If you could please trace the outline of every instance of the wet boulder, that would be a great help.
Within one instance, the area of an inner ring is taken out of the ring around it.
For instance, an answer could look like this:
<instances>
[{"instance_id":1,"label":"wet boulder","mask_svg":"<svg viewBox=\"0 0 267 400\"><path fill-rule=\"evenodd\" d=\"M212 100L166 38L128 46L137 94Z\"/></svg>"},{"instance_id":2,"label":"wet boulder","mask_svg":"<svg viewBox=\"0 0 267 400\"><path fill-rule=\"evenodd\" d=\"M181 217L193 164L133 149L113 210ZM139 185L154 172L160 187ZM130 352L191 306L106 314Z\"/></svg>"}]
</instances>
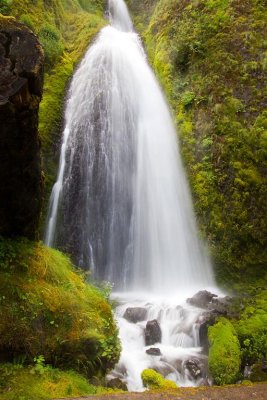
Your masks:
<instances>
[{"instance_id":1,"label":"wet boulder","mask_svg":"<svg viewBox=\"0 0 267 400\"><path fill-rule=\"evenodd\" d=\"M152 347L148 349L147 348L146 353L149 355L156 356L160 356L162 354L159 348Z\"/></svg>"},{"instance_id":2,"label":"wet boulder","mask_svg":"<svg viewBox=\"0 0 267 400\"><path fill-rule=\"evenodd\" d=\"M36 239L43 196L43 178L41 165L40 142L38 134L38 112L43 90L43 78L44 54L37 37L26 26L19 23L10 17L4 17L0 15L0 183L0 235L7 236L25 236L31 239Z\"/></svg>"},{"instance_id":3,"label":"wet boulder","mask_svg":"<svg viewBox=\"0 0 267 400\"><path fill-rule=\"evenodd\" d=\"M162 361L162 357L160 360L160 363L155 363L155 365L152 365L152 369L153 369L157 372L161 374L161 375L165 377L170 375L171 374L175 372L175 368L170 364L167 362ZM179 371L180 373L180 370Z\"/></svg>"},{"instance_id":4,"label":"wet boulder","mask_svg":"<svg viewBox=\"0 0 267 400\"><path fill-rule=\"evenodd\" d=\"M228 315L229 315L230 311L233 300L230 296L226 296L222 298L217 297L213 298L211 302L208 306L208 307L210 310L214 310L218 313L225 316Z\"/></svg>"},{"instance_id":5,"label":"wet boulder","mask_svg":"<svg viewBox=\"0 0 267 400\"><path fill-rule=\"evenodd\" d=\"M218 296L212 293L205 290L204 290L196 293L192 298L188 298L186 301L187 303L192 305L196 307L203 308L208 308L209 304L211 304L212 300Z\"/></svg>"},{"instance_id":6,"label":"wet boulder","mask_svg":"<svg viewBox=\"0 0 267 400\"><path fill-rule=\"evenodd\" d=\"M202 376L202 372L203 366L200 360L193 358L195 359L190 359L185 361L184 367L188 370L193 379L197 379L201 377Z\"/></svg>"},{"instance_id":7,"label":"wet boulder","mask_svg":"<svg viewBox=\"0 0 267 400\"><path fill-rule=\"evenodd\" d=\"M124 391L128 391L128 389L126 383L124 382L119 378L113 378L107 382L107 387L110 388L115 389L119 389Z\"/></svg>"},{"instance_id":8,"label":"wet boulder","mask_svg":"<svg viewBox=\"0 0 267 400\"><path fill-rule=\"evenodd\" d=\"M208 310L202 313L198 318L197 323L199 327L199 336L200 344L204 349L204 351L207 351L209 347L208 336L208 328L213 325L218 317L223 316L227 317L231 314L231 310L232 298L228 296L222 298L213 298L211 302L208 306Z\"/></svg>"},{"instance_id":9,"label":"wet boulder","mask_svg":"<svg viewBox=\"0 0 267 400\"><path fill-rule=\"evenodd\" d=\"M123 318L124 318L129 322L135 323L140 322L145 320L147 316L147 311L145 308L139 307L128 307L125 312L123 316Z\"/></svg>"},{"instance_id":10,"label":"wet boulder","mask_svg":"<svg viewBox=\"0 0 267 400\"><path fill-rule=\"evenodd\" d=\"M197 323L199 327L199 336L200 346L203 347L204 351L207 351L209 347L208 334L208 330L209 326L213 326L216 321L217 317L221 316L220 315L216 310L211 310L213 311L208 311L201 314L198 319Z\"/></svg>"},{"instance_id":11,"label":"wet boulder","mask_svg":"<svg viewBox=\"0 0 267 400\"><path fill-rule=\"evenodd\" d=\"M154 345L156 343L160 343L162 338L162 334L160 326L157 320L152 320L147 322L145 330L145 342L146 346Z\"/></svg>"}]
</instances>

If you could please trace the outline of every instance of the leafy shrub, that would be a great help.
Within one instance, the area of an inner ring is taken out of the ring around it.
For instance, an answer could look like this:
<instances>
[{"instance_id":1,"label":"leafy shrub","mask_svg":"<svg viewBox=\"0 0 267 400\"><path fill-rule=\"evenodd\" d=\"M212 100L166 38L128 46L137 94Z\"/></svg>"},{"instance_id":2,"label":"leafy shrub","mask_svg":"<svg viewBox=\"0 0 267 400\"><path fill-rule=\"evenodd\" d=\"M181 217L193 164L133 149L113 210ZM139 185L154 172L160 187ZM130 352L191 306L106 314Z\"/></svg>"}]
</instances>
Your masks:
<instances>
[{"instance_id":1,"label":"leafy shrub","mask_svg":"<svg viewBox=\"0 0 267 400\"><path fill-rule=\"evenodd\" d=\"M210 345L208 362L209 366L209 369L216 384L220 385L233 383L237 380L241 362L241 356L240 347L236 332L230 321L225 318L221 318L214 326L209 327L208 334Z\"/></svg>"},{"instance_id":2,"label":"leafy shrub","mask_svg":"<svg viewBox=\"0 0 267 400\"><path fill-rule=\"evenodd\" d=\"M144 386L150 389L173 389L177 388L177 387L176 383L170 380L166 379L161 375L152 369L146 369L142 372L141 376Z\"/></svg>"}]
</instances>

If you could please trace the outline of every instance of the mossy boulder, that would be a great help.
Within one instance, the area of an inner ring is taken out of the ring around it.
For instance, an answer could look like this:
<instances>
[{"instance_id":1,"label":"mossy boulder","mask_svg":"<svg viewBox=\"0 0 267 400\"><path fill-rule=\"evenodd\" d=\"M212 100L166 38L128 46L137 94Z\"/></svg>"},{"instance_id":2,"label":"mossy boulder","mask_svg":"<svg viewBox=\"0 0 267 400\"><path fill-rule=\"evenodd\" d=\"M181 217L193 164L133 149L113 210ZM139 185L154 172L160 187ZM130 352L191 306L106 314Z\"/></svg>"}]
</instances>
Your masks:
<instances>
[{"instance_id":1,"label":"mossy boulder","mask_svg":"<svg viewBox=\"0 0 267 400\"><path fill-rule=\"evenodd\" d=\"M220 318L214 326L209 327L208 334L210 345L208 361L209 369L215 383L219 385L235 383L237 381L241 363L241 353L240 346L235 329L230 321L225 318Z\"/></svg>"},{"instance_id":2,"label":"mossy boulder","mask_svg":"<svg viewBox=\"0 0 267 400\"><path fill-rule=\"evenodd\" d=\"M166 390L171 389L176 389L177 387L176 383L170 380L166 379L160 374L154 370L152 369L146 369L142 372L141 376L143 383L144 386L150 389L162 389Z\"/></svg>"},{"instance_id":3,"label":"mossy boulder","mask_svg":"<svg viewBox=\"0 0 267 400\"><path fill-rule=\"evenodd\" d=\"M103 373L107 368L111 368L118 359L120 349L115 322L114 322L111 308L101 291L86 282L83 275L75 271L68 257L57 251L48 248L39 243L35 243L25 240L0 240L0 321L0 356L8 361L23 355L29 361L42 354L47 362L58 367L71 368L82 372L89 376Z\"/></svg>"},{"instance_id":4,"label":"mossy boulder","mask_svg":"<svg viewBox=\"0 0 267 400\"><path fill-rule=\"evenodd\" d=\"M0 185L0 235L17 235L26 236L31 239L36 239L43 196L43 179L41 166L40 145L38 134L38 111L43 89L43 76L44 56L42 48L36 36L25 26L17 22L12 18L0 16L0 63L1 67L0 78Z\"/></svg>"}]
</instances>

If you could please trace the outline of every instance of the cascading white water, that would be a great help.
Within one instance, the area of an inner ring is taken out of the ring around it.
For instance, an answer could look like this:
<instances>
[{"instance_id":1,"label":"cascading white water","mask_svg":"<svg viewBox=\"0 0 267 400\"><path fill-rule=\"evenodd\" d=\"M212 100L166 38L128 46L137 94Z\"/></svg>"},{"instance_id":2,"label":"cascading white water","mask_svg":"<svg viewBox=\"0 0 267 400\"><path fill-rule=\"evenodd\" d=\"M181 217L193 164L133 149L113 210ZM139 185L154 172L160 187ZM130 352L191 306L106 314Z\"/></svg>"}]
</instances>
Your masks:
<instances>
[{"instance_id":1,"label":"cascading white water","mask_svg":"<svg viewBox=\"0 0 267 400\"><path fill-rule=\"evenodd\" d=\"M89 49L74 76L69 90L65 116L65 123L58 176L51 195L45 241L47 245L62 248L72 254L77 264L84 268L90 268L95 279L111 281L117 290L128 290L165 295L180 296L185 291L191 292L214 285L210 262L198 237L191 199L178 149L176 134L167 104L147 60L138 35L134 31L124 0L109 0L110 25L102 29L96 41ZM174 336L170 331L165 333L162 354L168 354L174 351L189 355L200 351L194 331L194 324L200 311L189 307L192 322L186 333L179 336L184 319L175 311L178 303L164 301L157 305L163 330L173 330ZM120 306L117 313L123 345L122 363L126 369L126 380L130 389L141 390L140 371L147 362L141 357L134 363L134 367L129 368L130 357L125 355L129 349L144 353L143 339L137 340L133 346L128 336L130 323L123 320ZM178 382L187 384L186 377L167 361ZM143 303L147 304L147 296L142 294ZM147 317L151 317L151 306ZM191 348L189 354L184 348ZM137 330L144 329L141 324Z\"/></svg>"},{"instance_id":2,"label":"cascading white water","mask_svg":"<svg viewBox=\"0 0 267 400\"><path fill-rule=\"evenodd\" d=\"M65 125L58 178L51 196L49 216L45 242L49 245L63 246L75 257L80 266L95 268L95 278L105 279L114 283L118 289L129 288L159 291L182 288L195 285L197 288L212 285L212 275L209 261L204 254L198 239L190 195L178 150L176 134L167 105L155 77L148 64L138 35L132 31L132 24L123 0L111 0L110 7L112 26L104 27L95 44L90 48L72 80L65 115Z\"/></svg>"}]
</instances>

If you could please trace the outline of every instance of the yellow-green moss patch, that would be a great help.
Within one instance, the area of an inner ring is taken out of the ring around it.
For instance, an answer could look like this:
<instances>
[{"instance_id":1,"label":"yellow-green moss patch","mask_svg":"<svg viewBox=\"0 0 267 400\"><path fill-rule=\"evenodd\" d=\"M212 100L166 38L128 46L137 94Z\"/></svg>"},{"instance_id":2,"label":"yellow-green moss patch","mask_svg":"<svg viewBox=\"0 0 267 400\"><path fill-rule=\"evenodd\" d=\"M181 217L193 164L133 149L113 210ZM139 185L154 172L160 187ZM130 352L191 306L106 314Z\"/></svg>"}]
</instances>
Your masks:
<instances>
[{"instance_id":1,"label":"yellow-green moss patch","mask_svg":"<svg viewBox=\"0 0 267 400\"><path fill-rule=\"evenodd\" d=\"M74 269L68 257L57 251L48 248L39 243L35 243L24 240L13 241L0 239L0 321L0 353L7 356L11 359L24 355L29 362L35 357L42 355L48 363L78 370L89 376L103 373L107 368L113 366L119 355L119 345L116 328L111 308L100 291L91 285L87 284L82 274L78 274Z\"/></svg>"}]
</instances>

